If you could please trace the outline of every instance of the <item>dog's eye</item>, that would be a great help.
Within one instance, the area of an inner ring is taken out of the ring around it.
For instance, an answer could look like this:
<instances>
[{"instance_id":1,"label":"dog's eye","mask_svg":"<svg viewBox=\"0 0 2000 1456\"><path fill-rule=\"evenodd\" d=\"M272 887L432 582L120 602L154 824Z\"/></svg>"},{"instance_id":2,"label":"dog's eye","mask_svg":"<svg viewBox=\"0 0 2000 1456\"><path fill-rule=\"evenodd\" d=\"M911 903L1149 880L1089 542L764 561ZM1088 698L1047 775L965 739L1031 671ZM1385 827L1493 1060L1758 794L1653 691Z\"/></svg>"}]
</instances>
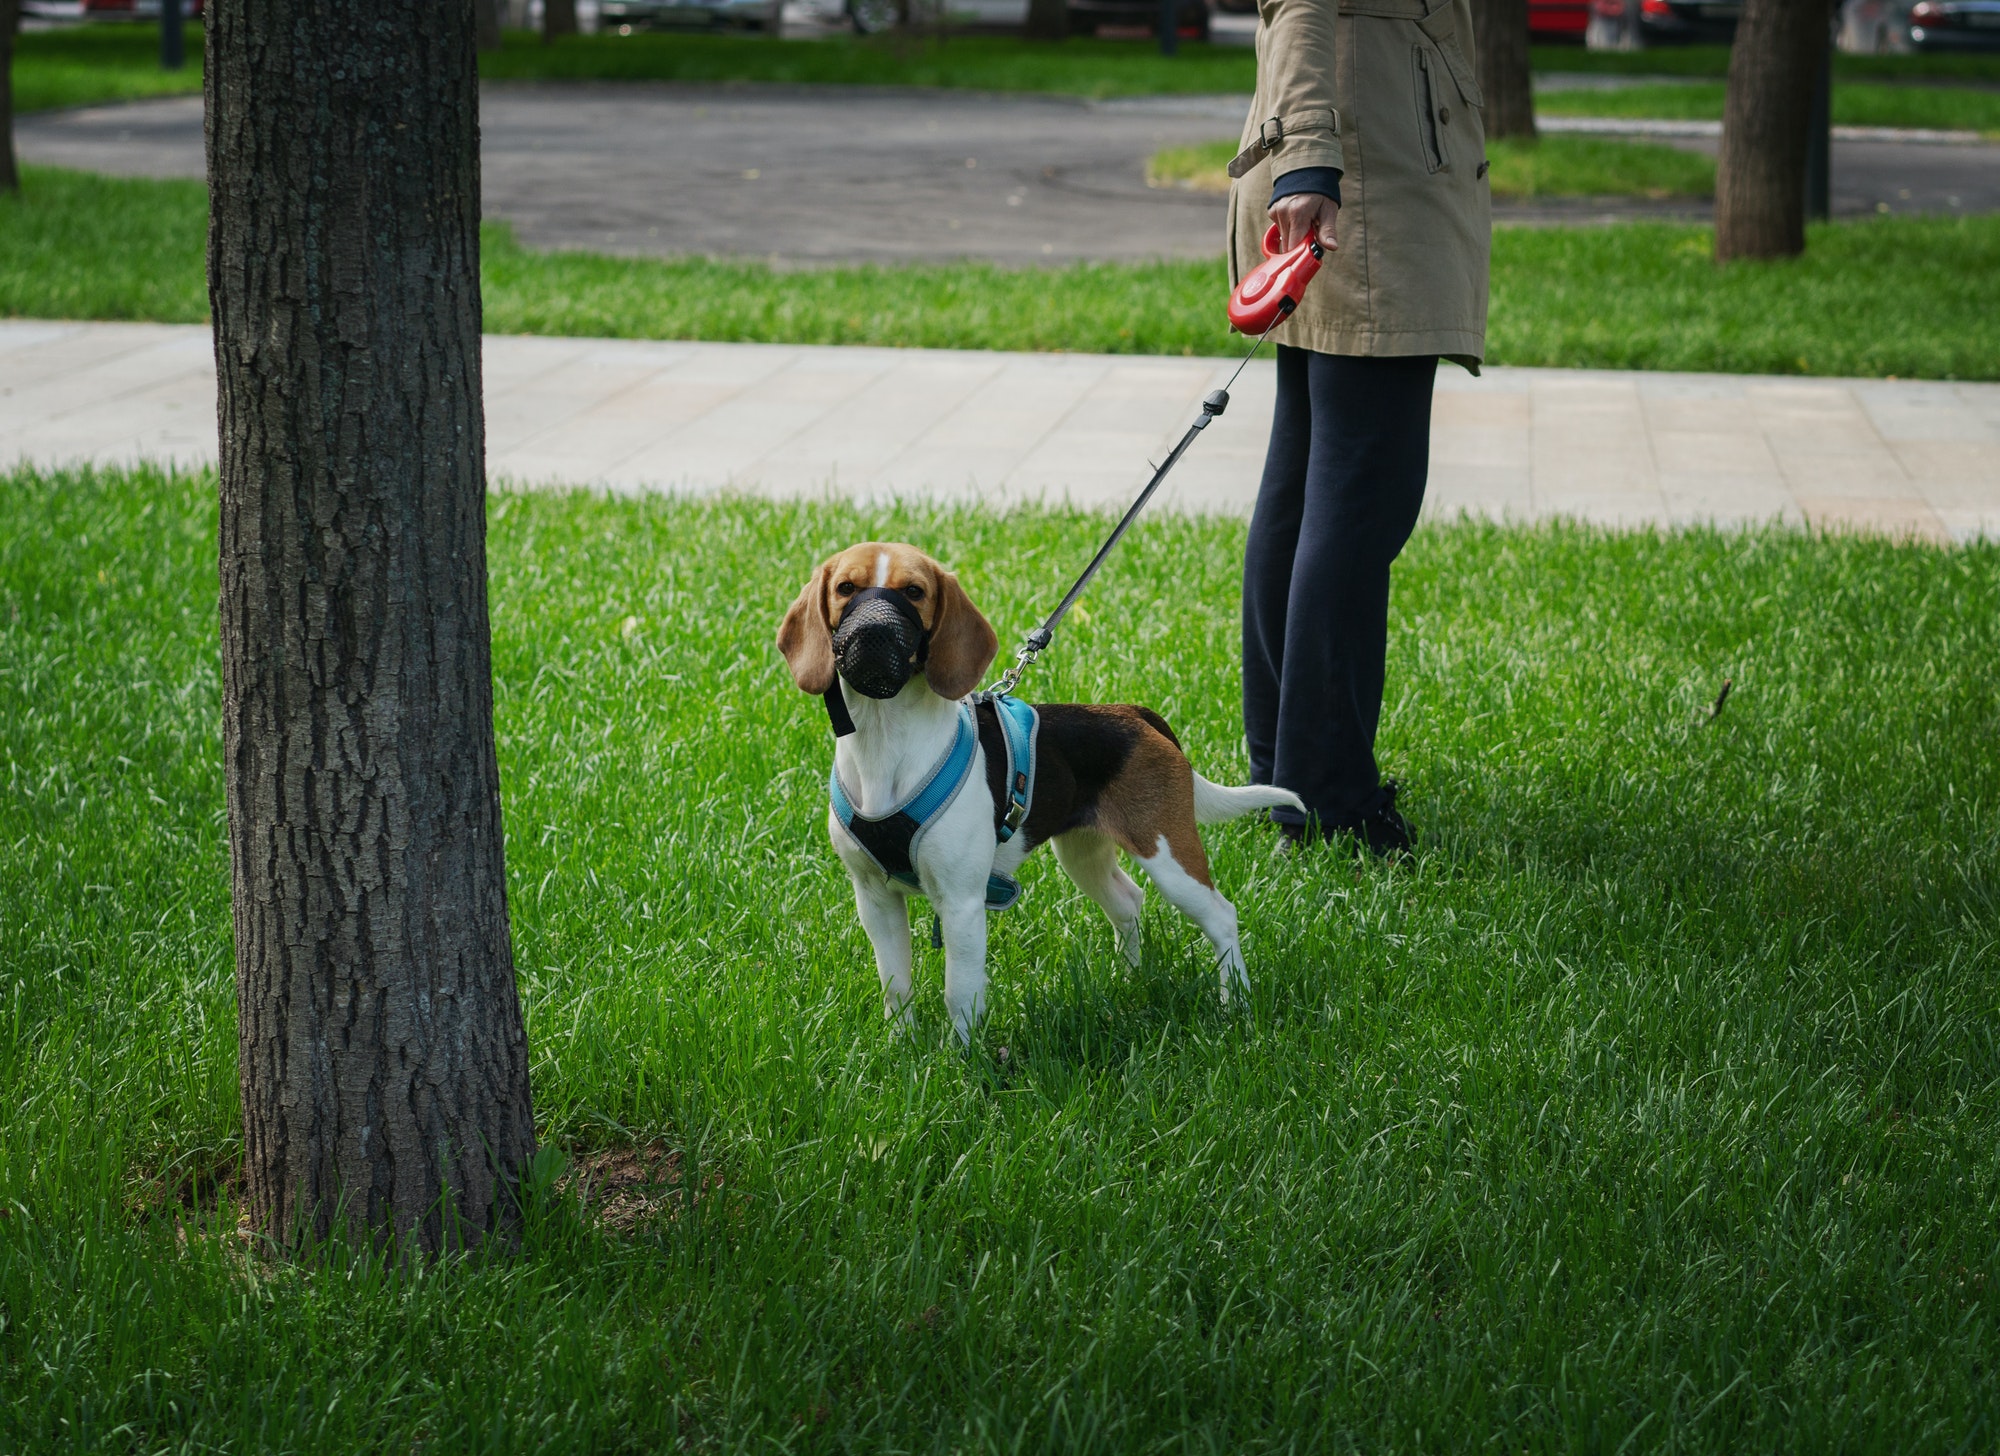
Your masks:
<instances>
[{"instance_id":1,"label":"dog's eye","mask_svg":"<svg viewBox=\"0 0 2000 1456\"><path fill-rule=\"evenodd\" d=\"M844 581L835 586L836 595L844 599L852 596L856 590L855 583Z\"/></svg>"},{"instance_id":2,"label":"dog's eye","mask_svg":"<svg viewBox=\"0 0 2000 1456\"><path fill-rule=\"evenodd\" d=\"M913 583L902 588L905 596L912 602L921 602L925 596L923 586Z\"/></svg>"}]
</instances>

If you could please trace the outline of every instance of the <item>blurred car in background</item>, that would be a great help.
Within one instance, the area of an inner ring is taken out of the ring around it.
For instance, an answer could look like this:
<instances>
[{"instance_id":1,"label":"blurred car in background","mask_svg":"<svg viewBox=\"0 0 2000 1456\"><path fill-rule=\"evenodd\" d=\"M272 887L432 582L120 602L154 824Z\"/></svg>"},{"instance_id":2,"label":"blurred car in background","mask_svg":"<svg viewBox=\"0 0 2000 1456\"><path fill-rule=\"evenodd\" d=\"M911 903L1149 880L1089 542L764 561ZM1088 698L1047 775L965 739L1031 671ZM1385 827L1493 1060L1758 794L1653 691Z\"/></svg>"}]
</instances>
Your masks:
<instances>
[{"instance_id":1,"label":"blurred car in background","mask_svg":"<svg viewBox=\"0 0 2000 1456\"><path fill-rule=\"evenodd\" d=\"M613 30L626 26L637 28L689 28L738 27L776 32L779 24L782 0L599 0L599 30Z\"/></svg>"},{"instance_id":2,"label":"blurred car in background","mask_svg":"<svg viewBox=\"0 0 2000 1456\"><path fill-rule=\"evenodd\" d=\"M1589 0L1528 0L1529 24L1532 41L1544 42L1583 41L1587 29L1590 13Z\"/></svg>"},{"instance_id":3,"label":"blurred car in background","mask_svg":"<svg viewBox=\"0 0 2000 1456\"><path fill-rule=\"evenodd\" d=\"M1067 0L1072 34L1087 35L1094 33L1100 26L1152 30L1157 27L1160 10L1158 0ZM1209 0L1176 0L1177 28L1179 37L1207 41L1210 31Z\"/></svg>"},{"instance_id":4,"label":"blurred car in background","mask_svg":"<svg viewBox=\"0 0 2000 1456\"><path fill-rule=\"evenodd\" d=\"M1586 44L1590 49L1635 50L1662 43L1731 43L1743 8L1742 0L1590 0L1590 15L1586 32Z\"/></svg>"},{"instance_id":5,"label":"blurred car in background","mask_svg":"<svg viewBox=\"0 0 2000 1456\"><path fill-rule=\"evenodd\" d=\"M1895 0L1848 0L1841 6L1838 44L1843 51L1858 54L1894 54L1925 50L2000 49L2000 0Z\"/></svg>"},{"instance_id":6,"label":"blurred car in background","mask_svg":"<svg viewBox=\"0 0 2000 1456\"><path fill-rule=\"evenodd\" d=\"M160 0L82 0L79 12L84 19L135 20L158 20L161 14ZM195 19L202 15L202 0L183 0L181 9L184 18Z\"/></svg>"}]
</instances>

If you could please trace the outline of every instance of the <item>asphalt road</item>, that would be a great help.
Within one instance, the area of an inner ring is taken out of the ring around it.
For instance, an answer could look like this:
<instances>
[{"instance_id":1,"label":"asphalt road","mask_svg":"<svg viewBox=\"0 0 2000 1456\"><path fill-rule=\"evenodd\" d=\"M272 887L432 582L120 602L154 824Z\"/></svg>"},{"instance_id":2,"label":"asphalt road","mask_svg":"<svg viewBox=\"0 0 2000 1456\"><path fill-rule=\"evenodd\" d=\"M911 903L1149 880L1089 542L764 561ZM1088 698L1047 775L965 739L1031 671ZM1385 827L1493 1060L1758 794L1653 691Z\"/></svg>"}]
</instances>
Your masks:
<instances>
[{"instance_id":1,"label":"asphalt road","mask_svg":"<svg viewBox=\"0 0 2000 1456\"><path fill-rule=\"evenodd\" d=\"M1213 257L1221 248L1224 209L1218 197L1145 187L1143 159L1164 145L1211 140L1237 131L1246 102L1232 97L1149 98L1093 103L1058 97L927 91L644 84L510 85L488 86L482 96L484 198L487 215L511 221L527 246L639 254L703 253L766 256L800 264L977 257L1008 264L1144 257ZM203 171L200 99L192 96L28 116L16 121L24 160L122 175L201 177ZM1836 213L2000 211L2000 146L1835 141L1834 181ZM1697 206L1561 201L1496 209L1498 219L1528 223L1703 214Z\"/></svg>"},{"instance_id":2,"label":"asphalt road","mask_svg":"<svg viewBox=\"0 0 2000 1456\"><path fill-rule=\"evenodd\" d=\"M482 172L485 213L511 222L527 246L642 254L762 254L805 263L978 257L1015 264L1142 256L1213 257L1222 247L1223 205L1217 197L1146 188L1142 161L1160 147L1230 135L1240 124L1244 102L1206 98L1089 103L1065 98L865 89L590 84L487 86L482 95ZM22 159L121 175L203 176L201 102L191 97L28 116L16 123Z\"/></svg>"}]
</instances>

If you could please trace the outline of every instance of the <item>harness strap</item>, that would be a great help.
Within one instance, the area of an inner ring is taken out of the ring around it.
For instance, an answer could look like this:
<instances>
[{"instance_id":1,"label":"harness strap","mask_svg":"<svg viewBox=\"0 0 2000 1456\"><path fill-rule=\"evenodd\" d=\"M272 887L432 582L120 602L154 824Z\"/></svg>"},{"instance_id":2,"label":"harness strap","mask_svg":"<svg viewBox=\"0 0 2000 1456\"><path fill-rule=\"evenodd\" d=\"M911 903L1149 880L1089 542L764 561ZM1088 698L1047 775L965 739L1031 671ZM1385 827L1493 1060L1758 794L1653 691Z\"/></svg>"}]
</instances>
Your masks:
<instances>
[{"instance_id":1,"label":"harness strap","mask_svg":"<svg viewBox=\"0 0 2000 1456\"><path fill-rule=\"evenodd\" d=\"M861 816L840 780L837 762L828 776L831 805L838 821L886 875L909 889L922 891L913 863L917 844L932 822L948 807L971 774L975 747L985 747L989 766L989 791L993 797L996 844L1008 842L1024 822L1032 802L1035 742L1040 720L1031 705L997 695L983 694L963 705L953 742L920 786L885 815ZM985 895L986 909L997 912L1012 907L1023 891L1016 879L995 873L989 875Z\"/></svg>"},{"instance_id":2,"label":"harness strap","mask_svg":"<svg viewBox=\"0 0 2000 1456\"><path fill-rule=\"evenodd\" d=\"M973 699L978 716L981 741L987 752L989 793L993 796L996 840L1002 845L1008 842L1026 820L1032 801L1039 716L1031 705L1001 693L979 693Z\"/></svg>"},{"instance_id":3,"label":"harness strap","mask_svg":"<svg viewBox=\"0 0 2000 1456\"><path fill-rule=\"evenodd\" d=\"M956 795L971 770L977 738L972 710L962 705L954 740L918 788L886 813L878 816L860 816L840 779L837 762L829 772L829 792L835 816L885 873L911 888L919 888L913 862L915 842Z\"/></svg>"}]
</instances>

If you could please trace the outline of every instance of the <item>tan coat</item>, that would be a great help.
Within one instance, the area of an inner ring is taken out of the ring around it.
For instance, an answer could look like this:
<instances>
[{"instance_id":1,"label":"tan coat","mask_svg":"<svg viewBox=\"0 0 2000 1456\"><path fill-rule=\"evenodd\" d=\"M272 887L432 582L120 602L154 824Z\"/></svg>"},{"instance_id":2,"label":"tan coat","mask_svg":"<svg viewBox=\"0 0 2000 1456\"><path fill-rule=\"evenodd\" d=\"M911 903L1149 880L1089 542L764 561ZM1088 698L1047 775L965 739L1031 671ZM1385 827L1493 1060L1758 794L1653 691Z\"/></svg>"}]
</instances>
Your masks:
<instances>
[{"instance_id":1,"label":"tan coat","mask_svg":"<svg viewBox=\"0 0 2000 1456\"><path fill-rule=\"evenodd\" d=\"M1245 153L1231 171L1244 170L1230 193L1229 243L1231 286L1260 260L1273 179L1303 166L1342 168L1338 251L1330 256L1293 316L1270 335L1276 341L1325 353L1356 355L1442 354L1476 371L1484 352L1490 241L1490 202L1469 0L1259 0L1256 95L1243 134ZM1277 145L1266 154L1259 135Z\"/></svg>"}]
</instances>

